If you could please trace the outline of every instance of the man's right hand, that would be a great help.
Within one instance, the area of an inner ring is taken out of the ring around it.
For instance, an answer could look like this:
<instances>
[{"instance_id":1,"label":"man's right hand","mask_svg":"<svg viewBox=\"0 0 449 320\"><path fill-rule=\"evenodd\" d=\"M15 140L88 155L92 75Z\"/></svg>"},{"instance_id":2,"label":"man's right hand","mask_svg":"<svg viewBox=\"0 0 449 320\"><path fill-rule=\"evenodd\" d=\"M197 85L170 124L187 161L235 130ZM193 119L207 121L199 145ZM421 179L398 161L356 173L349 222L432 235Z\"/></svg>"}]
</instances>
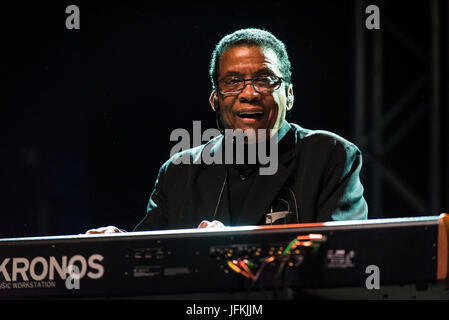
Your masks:
<instances>
[{"instance_id":1,"label":"man's right hand","mask_svg":"<svg viewBox=\"0 0 449 320\"><path fill-rule=\"evenodd\" d=\"M94 229L90 229L85 233L88 234L102 234L121 233L125 233L122 231L114 226L108 226L106 227L102 227Z\"/></svg>"}]
</instances>

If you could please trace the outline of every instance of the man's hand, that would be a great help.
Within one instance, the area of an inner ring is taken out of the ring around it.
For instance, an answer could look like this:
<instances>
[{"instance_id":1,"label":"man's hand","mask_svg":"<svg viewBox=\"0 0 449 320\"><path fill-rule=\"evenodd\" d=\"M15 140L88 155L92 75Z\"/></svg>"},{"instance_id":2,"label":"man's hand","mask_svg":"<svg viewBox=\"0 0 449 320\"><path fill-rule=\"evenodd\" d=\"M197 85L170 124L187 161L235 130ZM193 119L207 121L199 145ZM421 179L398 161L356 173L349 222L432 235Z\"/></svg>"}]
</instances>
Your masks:
<instances>
[{"instance_id":1,"label":"man's hand","mask_svg":"<svg viewBox=\"0 0 449 320\"><path fill-rule=\"evenodd\" d=\"M125 233L122 231L114 226L108 226L106 227L102 227L95 229L90 229L85 233L88 234L102 234L121 233Z\"/></svg>"},{"instance_id":2,"label":"man's hand","mask_svg":"<svg viewBox=\"0 0 449 320\"><path fill-rule=\"evenodd\" d=\"M223 223L217 220L212 220L214 221L210 222L208 220L204 220L199 224L198 229L207 228L220 228L225 227Z\"/></svg>"}]
</instances>

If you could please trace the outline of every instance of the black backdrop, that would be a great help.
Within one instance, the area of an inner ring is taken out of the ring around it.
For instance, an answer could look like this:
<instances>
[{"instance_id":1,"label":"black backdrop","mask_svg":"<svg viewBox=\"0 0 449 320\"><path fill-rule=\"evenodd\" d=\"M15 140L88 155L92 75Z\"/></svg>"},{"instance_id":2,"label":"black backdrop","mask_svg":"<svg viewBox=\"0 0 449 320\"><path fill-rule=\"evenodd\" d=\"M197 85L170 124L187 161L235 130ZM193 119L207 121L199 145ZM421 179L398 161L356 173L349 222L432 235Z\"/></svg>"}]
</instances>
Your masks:
<instances>
[{"instance_id":1,"label":"black backdrop","mask_svg":"<svg viewBox=\"0 0 449 320\"><path fill-rule=\"evenodd\" d=\"M208 102L211 87L208 75L209 59L215 44L225 34L244 27L258 27L268 29L285 42L292 62L295 104L289 119L307 128L329 130L354 141L354 74L355 70L354 1L265 2L261 1L178 3L107 1L102 2L60 1L18 5L1 5L2 124L1 129L1 212L0 237L82 233L92 227L114 225L130 230L142 218L160 166L168 157L174 142L169 141L170 132L178 127L192 131L192 120L201 120L203 129L215 126L215 119ZM427 5L425 1L404 9L405 2L394 5L378 2L381 10L388 11L391 18L411 34L420 46L426 48L429 36ZM420 194L426 194L427 149L417 152L417 146L427 144L419 133L401 150L396 150L392 161L398 161L399 175L406 177L413 170L412 184ZM433 213L413 211L393 194L384 207L383 217L422 215ZM386 85L385 99L388 103L389 92L407 84L415 69L406 63L407 54L400 57L404 63L394 71L394 86ZM65 26L65 9L71 3L80 7L80 30L67 30ZM399 49L392 43L386 55L394 55ZM403 161L400 156L408 152L413 160Z\"/></svg>"}]
</instances>

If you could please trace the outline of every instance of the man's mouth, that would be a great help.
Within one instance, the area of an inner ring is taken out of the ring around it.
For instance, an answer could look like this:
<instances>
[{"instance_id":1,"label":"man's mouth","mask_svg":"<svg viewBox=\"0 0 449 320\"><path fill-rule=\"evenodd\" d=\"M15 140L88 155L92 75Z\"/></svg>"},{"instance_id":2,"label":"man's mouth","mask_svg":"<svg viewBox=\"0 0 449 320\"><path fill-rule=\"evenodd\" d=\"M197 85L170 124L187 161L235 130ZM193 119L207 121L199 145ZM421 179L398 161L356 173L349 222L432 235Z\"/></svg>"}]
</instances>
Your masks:
<instances>
[{"instance_id":1,"label":"man's mouth","mask_svg":"<svg viewBox=\"0 0 449 320\"><path fill-rule=\"evenodd\" d=\"M238 112L236 113L237 117L238 117L242 119L254 119L256 120L261 118L264 116L264 112L262 111L241 111L243 112Z\"/></svg>"}]
</instances>

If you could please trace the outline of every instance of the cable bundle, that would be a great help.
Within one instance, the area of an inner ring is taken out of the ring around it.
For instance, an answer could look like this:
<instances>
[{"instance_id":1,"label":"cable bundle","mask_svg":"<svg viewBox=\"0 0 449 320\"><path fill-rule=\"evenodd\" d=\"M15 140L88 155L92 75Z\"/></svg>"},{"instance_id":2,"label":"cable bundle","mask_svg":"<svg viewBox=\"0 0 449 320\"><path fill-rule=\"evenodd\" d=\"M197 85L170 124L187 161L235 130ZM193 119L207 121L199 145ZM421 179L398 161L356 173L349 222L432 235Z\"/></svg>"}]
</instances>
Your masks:
<instances>
[{"instance_id":1,"label":"cable bundle","mask_svg":"<svg viewBox=\"0 0 449 320\"><path fill-rule=\"evenodd\" d=\"M256 273L253 270L257 268L257 264L247 259L240 259L228 260L227 263L228 267L235 272L238 273L251 280L252 282L248 289L248 294L256 283L263 293L264 291L258 281L267 265L276 261L279 263L279 267L276 273L276 292L280 282L284 282L285 278L285 268L287 264L292 267L301 265L305 255L310 251L317 252L321 244L326 241L326 236L319 234L309 234L307 235L299 235L288 244L282 252L278 250L277 255L271 254L261 260ZM294 261L292 261L291 257L295 257ZM271 253L275 251L271 250L268 252Z\"/></svg>"}]
</instances>

